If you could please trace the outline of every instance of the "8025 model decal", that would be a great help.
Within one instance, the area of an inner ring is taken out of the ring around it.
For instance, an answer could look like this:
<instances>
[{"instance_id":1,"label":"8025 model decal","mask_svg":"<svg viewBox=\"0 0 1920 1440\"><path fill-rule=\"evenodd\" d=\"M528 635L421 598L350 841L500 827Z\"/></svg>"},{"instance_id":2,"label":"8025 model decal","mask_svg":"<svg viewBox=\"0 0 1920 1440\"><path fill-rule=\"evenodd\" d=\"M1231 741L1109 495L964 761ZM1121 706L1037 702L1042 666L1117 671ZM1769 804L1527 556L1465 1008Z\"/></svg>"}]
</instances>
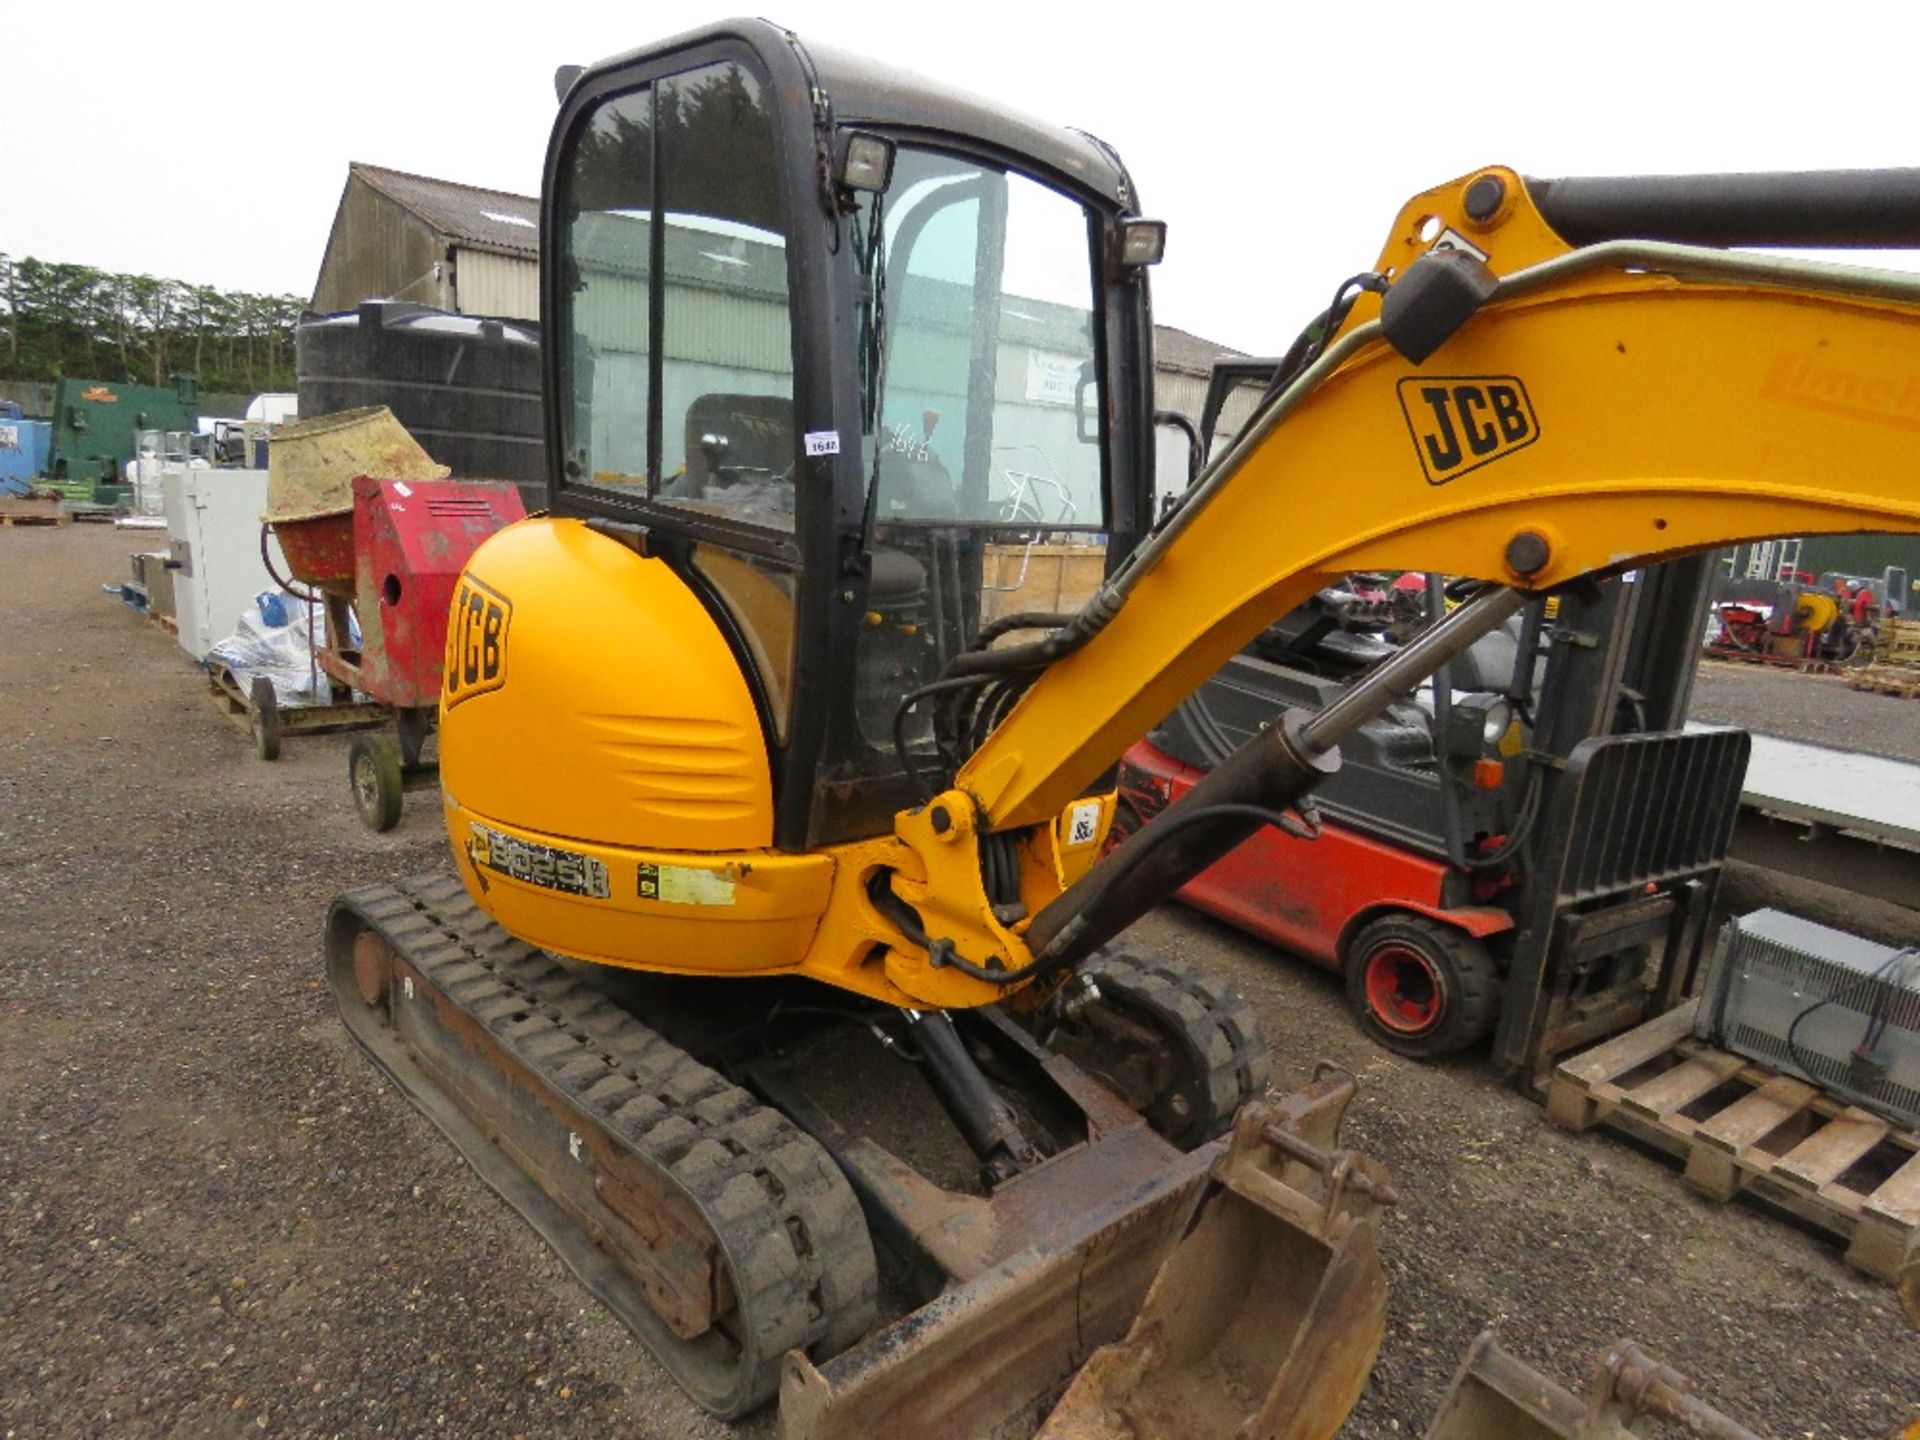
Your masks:
<instances>
[{"instance_id":1,"label":"8025 model decal","mask_svg":"<svg viewBox=\"0 0 1920 1440\"><path fill-rule=\"evenodd\" d=\"M476 870L486 869L537 887L586 898L607 899L611 895L607 864L596 857L579 852L519 839L477 822L470 822L467 855Z\"/></svg>"},{"instance_id":2,"label":"8025 model decal","mask_svg":"<svg viewBox=\"0 0 1920 1440\"><path fill-rule=\"evenodd\" d=\"M1540 437L1540 428L1524 383L1515 376L1418 376L1400 380L1396 389L1427 483L1438 486L1528 446Z\"/></svg>"}]
</instances>

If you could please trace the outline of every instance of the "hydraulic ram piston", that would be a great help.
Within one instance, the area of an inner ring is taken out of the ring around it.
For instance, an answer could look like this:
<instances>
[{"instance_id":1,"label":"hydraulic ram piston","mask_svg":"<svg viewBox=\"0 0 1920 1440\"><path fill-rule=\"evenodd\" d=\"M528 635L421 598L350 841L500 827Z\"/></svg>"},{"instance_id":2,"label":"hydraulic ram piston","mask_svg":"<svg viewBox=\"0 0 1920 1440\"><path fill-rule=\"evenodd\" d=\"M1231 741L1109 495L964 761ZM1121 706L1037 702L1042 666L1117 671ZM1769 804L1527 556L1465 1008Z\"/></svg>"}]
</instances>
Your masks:
<instances>
[{"instance_id":1,"label":"hydraulic ram piston","mask_svg":"<svg viewBox=\"0 0 1920 1440\"><path fill-rule=\"evenodd\" d=\"M1027 937L1032 953L1051 968L1078 962L1269 822L1273 814L1296 804L1326 775L1339 767L1339 742L1519 611L1527 599L1526 593L1501 586L1476 596L1355 682L1319 713L1292 712L1246 741L1181 798L1097 862L1086 875L1036 915Z\"/></svg>"}]
</instances>

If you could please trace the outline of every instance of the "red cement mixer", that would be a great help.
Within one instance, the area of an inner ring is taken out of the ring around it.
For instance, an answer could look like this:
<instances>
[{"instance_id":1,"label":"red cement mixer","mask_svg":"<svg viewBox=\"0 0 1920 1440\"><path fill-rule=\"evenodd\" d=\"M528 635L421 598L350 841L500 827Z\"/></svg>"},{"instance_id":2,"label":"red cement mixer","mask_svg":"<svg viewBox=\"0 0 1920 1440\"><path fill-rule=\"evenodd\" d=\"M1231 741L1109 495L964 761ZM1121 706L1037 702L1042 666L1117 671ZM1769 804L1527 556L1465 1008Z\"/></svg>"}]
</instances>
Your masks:
<instances>
[{"instance_id":1,"label":"red cement mixer","mask_svg":"<svg viewBox=\"0 0 1920 1440\"><path fill-rule=\"evenodd\" d=\"M351 704L357 691L386 712L383 723L354 737L348 774L356 808L364 823L381 832L398 824L405 790L437 784L437 765L421 755L436 722L452 593L466 561L485 538L526 515L517 489L511 482L450 480L384 406L320 416L280 429L269 446L268 507L262 518L277 538L291 575L282 585L298 598L322 602L326 638L314 651L335 703ZM256 745L264 759L278 755L281 725L271 686L256 681L251 707Z\"/></svg>"}]
</instances>

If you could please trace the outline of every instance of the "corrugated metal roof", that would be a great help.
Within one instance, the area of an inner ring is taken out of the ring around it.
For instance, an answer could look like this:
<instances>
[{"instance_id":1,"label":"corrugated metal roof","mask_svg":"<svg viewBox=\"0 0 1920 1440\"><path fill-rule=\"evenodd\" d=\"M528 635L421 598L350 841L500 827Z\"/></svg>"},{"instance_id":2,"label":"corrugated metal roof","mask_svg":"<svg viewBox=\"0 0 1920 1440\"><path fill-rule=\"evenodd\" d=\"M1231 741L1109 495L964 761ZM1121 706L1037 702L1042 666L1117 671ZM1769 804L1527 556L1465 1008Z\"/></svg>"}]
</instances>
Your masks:
<instances>
[{"instance_id":1,"label":"corrugated metal roof","mask_svg":"<svg viewBox=\"0 0 1920 1440\"><path fill-rule=\"evenodd\" d=\"M451 240L533 258L538 256L538 203L536 199L383 168L352 161L349 172Z\"/></svg>"}]
</instances>

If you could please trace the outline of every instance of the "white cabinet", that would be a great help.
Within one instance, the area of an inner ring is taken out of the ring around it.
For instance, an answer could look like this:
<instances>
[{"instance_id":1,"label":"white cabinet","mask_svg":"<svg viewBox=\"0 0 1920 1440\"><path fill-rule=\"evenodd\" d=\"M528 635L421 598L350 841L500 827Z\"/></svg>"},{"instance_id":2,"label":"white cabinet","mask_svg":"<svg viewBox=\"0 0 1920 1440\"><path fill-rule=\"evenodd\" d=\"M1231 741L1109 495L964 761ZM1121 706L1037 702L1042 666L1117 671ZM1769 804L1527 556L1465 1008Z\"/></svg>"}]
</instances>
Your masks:
<instances>
[{"instance_id":1,"label":"white cabinet","mask_svg":"<svg viewBox=\"0 0 1920 1440\"><path fill-rule=\"evenodd\" d=\"M213 644L233 633L241 615L260 591L278 589L261 558L261 513L266 507L267 472L263 469L170 469L163 477L164 508L170 543L179 644L198 662ZM276 539L268 538L274 566L285 574L285 564Z\"/></svg>"}]
</instances>

